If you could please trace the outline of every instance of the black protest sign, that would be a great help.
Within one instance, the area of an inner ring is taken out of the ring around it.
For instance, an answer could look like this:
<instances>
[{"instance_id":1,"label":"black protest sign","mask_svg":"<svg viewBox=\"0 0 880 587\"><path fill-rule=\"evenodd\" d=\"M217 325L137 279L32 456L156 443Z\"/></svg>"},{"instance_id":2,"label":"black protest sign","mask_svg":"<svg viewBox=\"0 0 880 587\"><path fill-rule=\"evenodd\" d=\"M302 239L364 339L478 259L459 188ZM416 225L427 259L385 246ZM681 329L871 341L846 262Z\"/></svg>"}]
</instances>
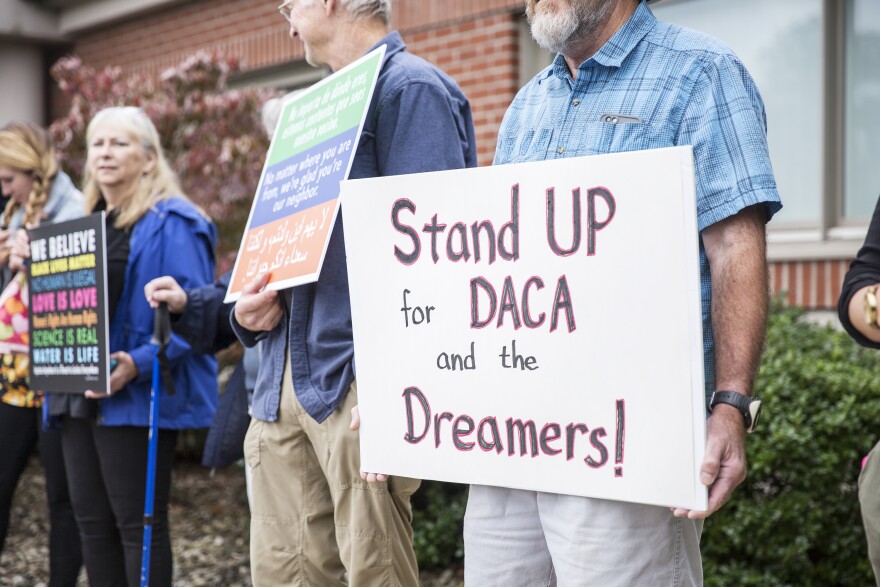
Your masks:
<instances>
[{"instance_id":1,"label":"black protest sign","mask_svg":"<svg viewBox=\"0 0 880 587\"><path fill-rule=\"evenodd\" d=\"M31 339L30 358L30 387L47 392L83 394L86 390L109 392L108 331L106 280L106 252L104 212L71 221L38 227L29 231L31 255L28 271L30 304L29 317Z\"/></svg>"}]
</instances>

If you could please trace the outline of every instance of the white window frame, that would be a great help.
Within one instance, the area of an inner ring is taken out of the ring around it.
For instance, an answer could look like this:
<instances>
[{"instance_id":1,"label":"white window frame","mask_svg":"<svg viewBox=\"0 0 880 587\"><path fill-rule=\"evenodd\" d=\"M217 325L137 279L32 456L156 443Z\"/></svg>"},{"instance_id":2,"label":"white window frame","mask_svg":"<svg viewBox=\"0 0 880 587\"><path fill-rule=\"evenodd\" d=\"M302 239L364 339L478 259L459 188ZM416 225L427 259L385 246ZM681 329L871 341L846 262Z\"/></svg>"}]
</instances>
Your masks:
<instances>
[{"instance_id":1,"label":"white window frame","mask_svg":"<svg viewBox=\"0 0 880 587\"><path fill-rule=\"evenodd\" d=\"M838 0L822 0L822 108L821 135L822 194L818 223L814 224L773 222L768 225L768 260L775 261L818 260L853 258L862 244L870 218L844 220L842 212L844 196L845 69L845 35L847 2ZM520 32L520 80L522 85L553 60L553 56L533 42L523 15ZM678 0L664 0L670 3Z\"/></svg>"}]
</instances>

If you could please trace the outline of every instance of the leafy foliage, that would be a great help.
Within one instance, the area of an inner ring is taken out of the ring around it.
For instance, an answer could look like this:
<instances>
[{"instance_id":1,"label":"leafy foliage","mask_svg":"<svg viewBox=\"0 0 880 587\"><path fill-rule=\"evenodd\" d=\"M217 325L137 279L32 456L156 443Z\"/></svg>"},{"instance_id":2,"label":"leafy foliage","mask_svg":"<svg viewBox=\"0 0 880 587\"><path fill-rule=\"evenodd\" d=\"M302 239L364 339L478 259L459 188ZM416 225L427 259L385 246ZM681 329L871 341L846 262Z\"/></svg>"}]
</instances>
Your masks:
<instances>
[{"instance_id":1,"label":"leafy foliage","mask_svg":"<svg viewBox=\"0 0 880 587\"><path fill-rule=\"evenodd\" d=\"M422 482L421 488L412 498L413 514L414 549L421 569L430 569L461 564L464 554L463 535L463 520L467 497L467 486L465 485L426 480Z\"/></svg>"},{"instance_id":2,"label":"leafy foliage","mask_svg":"<svg viewBox=\"0 0 880 587\"><path fill-rule=\"evenodd\" d=\"M706 585L804 586L863 585L873 584L857 497L857 483L861 458L870 450L880 434L880 354L858 346L845 333L803 321L801 310L777 306L771 314L766 349L754 391L764 402L764 417L758 432L747 439L749 475L728 504L706 521L703 536L703 555Z\"/></svg>"},{"instance_id":3,"label":"leafy foliage","mask_svg":"<svg viewBox=\"0 0 880 587\"><path fill-rule=\"evenodd\" d=\"M766 348L754 391L764 402L764 416L756 433L747 439L749 477L735 492L732 500L705 522L702 544L705 585L710 586L771 586L823 587L873 584L856 492L861 459L880 437L880 353L860 347L843 332L804 321L802 310L775 305L771 313ZM414 497L415 545L420 564L426 568L460 564L462 557L461 527L467 491L465 486L427 481Z\"/></svg>"},{"instance_id":4,"label":"leafy foliage","mask_svg":"<svg viewBox=\"0 0 880 587\"><path fill-rule=\"evenodd\" d=\"M228 267L234 259L257 185L270 140L261 124L261 108L274 93L260 89L230 90L227 86L228 76L239 69L238 61L219 53L199 52L175 67L165 71L157 82L144 75L123 75L119 67L108 66L98 70L85 65L75 56L62 58L52 67L52 75L71 104L68 114L51 125L50 130L61 154L63 167L78 182L82 176L86 153L85 132L88 123L96 112L105 107L125 105L141 107L156 125L171 167L180 175L183 190L216 221L220 234L219 257L221 269Z\"/></svg>"}]
</instances>

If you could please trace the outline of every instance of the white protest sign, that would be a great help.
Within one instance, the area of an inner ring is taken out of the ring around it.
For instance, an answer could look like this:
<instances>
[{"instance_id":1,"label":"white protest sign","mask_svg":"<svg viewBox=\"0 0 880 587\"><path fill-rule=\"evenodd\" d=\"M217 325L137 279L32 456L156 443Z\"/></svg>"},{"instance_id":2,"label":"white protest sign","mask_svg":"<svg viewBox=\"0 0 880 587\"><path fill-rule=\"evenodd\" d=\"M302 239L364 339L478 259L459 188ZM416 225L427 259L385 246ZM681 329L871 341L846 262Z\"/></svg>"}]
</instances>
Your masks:
<instances>
[{"instance_id":1,"label":"white protest sign","mask_svg":"<svg viewBox=\"0 0 880 587\"><path fill-rule=\"evenodd\" d=\"M708 506L706 488L698 482L705 441L705 409L698 248L693 163L690 146L656 150L343 182L341 195L350 286L360 412L362 470L466 483L503 486L703 510Z\"/></svg>"}]
</instances>

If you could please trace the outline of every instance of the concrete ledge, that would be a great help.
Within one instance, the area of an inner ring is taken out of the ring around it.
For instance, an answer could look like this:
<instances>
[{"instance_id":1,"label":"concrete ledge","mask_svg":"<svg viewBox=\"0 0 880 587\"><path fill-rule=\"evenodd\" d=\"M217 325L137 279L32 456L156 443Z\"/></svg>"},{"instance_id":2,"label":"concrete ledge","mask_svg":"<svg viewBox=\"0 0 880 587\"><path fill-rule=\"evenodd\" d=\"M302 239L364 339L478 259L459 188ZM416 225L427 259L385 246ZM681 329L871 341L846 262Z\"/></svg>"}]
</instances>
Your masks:
<instances>
[{"instance_id":1,"label":"concrete ledge","mask_svg":"<svg viewBox=\"0 0 880 587\"><path fill-rule=\"evenodd\" d=\"M833 229L824 240L818 230L790 231L774 231L771 227L768 231L768 261L824 260L853 259L863 243L867 227L862 228Z\"/></svg>"},{"instance_id":2,"label":"concrete ledge","mask_svg":"<svg viewBox=\"0 0 880 587\"><path fill-rule=\"evenodd\" d=\"M50 42L62 42L66 40L60 30L56 11L38 6L38 5L20 0L0 0L0 37L9 40L20 40Z\"/></svg>"},{"instance_id":3,"label":"concrete ledge","mask_svg":"<svg viewBox=\"0 0 880 587\"><path fill-rule=\"evenodd\" d=\"M185 0L94 0L62 10L59 16L59 31L65 35L71 35L87 31L110 23L122 21L169 6L185 4Z\"/></svg>"}]
</instances>

